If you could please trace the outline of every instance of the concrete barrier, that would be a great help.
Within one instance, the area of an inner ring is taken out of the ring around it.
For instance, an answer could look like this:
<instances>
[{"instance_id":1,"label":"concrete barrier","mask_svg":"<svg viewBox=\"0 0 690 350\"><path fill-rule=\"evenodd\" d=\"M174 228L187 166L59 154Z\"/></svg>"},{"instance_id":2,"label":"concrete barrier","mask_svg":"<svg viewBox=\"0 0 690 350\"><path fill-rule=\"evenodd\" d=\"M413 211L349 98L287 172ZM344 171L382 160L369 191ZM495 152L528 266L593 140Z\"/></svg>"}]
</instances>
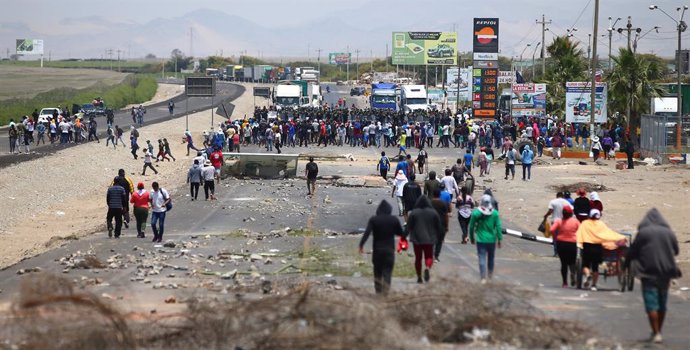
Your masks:
<instances>
[{"instance_id":1,"label":"concrete barrier","mask_svg":"<svg viewBox=\"0 0 690 350\"><path fill-rule=\"evenodd\" d=\"M297 177L297 171L299 154L281 154L259 153L234 153L224 152L223 155L225 162L223 169L223 174L234 176L247 176L274 179L278 178Z\"/></svg>"}]
</instances>

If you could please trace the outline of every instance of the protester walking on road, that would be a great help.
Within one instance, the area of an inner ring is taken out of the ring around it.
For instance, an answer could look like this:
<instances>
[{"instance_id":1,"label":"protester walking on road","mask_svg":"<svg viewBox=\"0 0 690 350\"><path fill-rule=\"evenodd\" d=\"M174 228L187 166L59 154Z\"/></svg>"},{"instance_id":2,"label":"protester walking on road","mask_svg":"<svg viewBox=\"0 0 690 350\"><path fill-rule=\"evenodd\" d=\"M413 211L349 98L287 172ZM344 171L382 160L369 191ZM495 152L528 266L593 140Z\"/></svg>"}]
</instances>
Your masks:
<instances>
[{"instance_id":1,"label":"protester walking on road","mask_svg":"<svg viewBox=\"0 0 690 350\"><path fill-rule=\"evenodd\" d=\"M509 145L505 155L505 175L504 179L506 180L508 179L508 175L511 174L511 180L514 180L515 172L515 164L517 151L514 149L512 145Z\"/></svg>"},{"instance_id":2,"label":"protester walking on road","mask_svg":"<svg viewBox=\"0 0 690 350\"><path fill-rule=\"evenodd\" d=\"M378 163L377 164L377 170L381 172L380 173L383 179L386 180L387 178L387 173L390 168L390 161L386 155L386 153L382 151L381 153L381 157Z\"/></svg>"},{"instance_id":3,"label":"protester walking on road","mask_svg":"<svg viewBox=\"0 0 690 350\"><path fill-rule=\"evenodd\" d=\"M190 184L190 196L192 201L198 200L198 196L200 185L202 181L202 174L201 167L198 160L194 160L193 166L189 169L187 179L187 183Z\"/></svg>"},{"instance_id":4,"label":"protester walking on road","mask_svg":"<svg viewBox=\"0 0 690 350\"><path fill-rule=\"evenodd\" d=\"M377 294L381 294L386 295L390 288L395 259L395 236L404 237L403 229L398 218L392 215L392 207L387 201L382 200L376 211L376 215L370 218L364 233L359 244L359 251L362 255L364 246L370 235L373 235L373 249L372 258L375 290Z\"/></svg>"},{"instance_id":5,"label":"protester walking on road","mask_svg":"<svg viewBox=\"0 0 690 350\"><path fill-rule=\"evenodd\" d=\"M118 184L124 188L126 193L126 198L125 203L123 209L123 214L124 224L126 228L129 228L130 219L129 202L130 196L134 191L134 186L132 181L130 177L126 176L125 169L119 169L118 172L117 180L111 184Z\"/></svg>"},{"instance_id":6,"label":"protester walking on road","mask_svg":"<svg viewBox=\"0 0 690 350\"><path fill-rule=\"evenodd\" d=\"M175 105L173 101L171 100L169 100L168 104L168 108L170 116L172 116L174 112Z\"/></svg>"},{"instance_id":7,"label":"protester walking on road","mask_svg":"<svg viewBox=\"0 0 690 350\"><path fill-rule=\"evenodd\" d=\"M150 201L152 210L151 225L154 235L152 242L162 242L162 238L164 233L164 225L169 204L172 202L169 193L164 189L159 187L158 182L153 182L152 185L153 190L150 194Z\"/></svg>"},{"instance_id":8,"label":"protester walking on road","mask_svg":"<svg viewBox=\"0 0 690 350\"><path fill-rule=\"evenodd\" d=\"M681 278L681 272L673 258L679 254L679 246L676 236L668 223L656 208L652 208L647 213L638 226L638 233L628 251L624 267L629 268L633 262L636 276L642 281L642 292L644 303L652 333L651 342L662 343L662 330L667 310L668 293L671 279Z\"/></svg>"},{"instance_id":9,"label":"protester walking on road","mask_svg":"<svg viewBox=\"0 0 690 350\"><path fill-rule=\"evenodd\" d=\"M214 200L216 199L215 194L215 168L209 160L206 160L203 167L202 167L201 171L204 187L205 200L210 200L208 199ZM208 196L210 192L210 197Z\"/></svg>"},{"instance_id":10,"label":"protester walking on road","mask_svg":"<svg viewBox=\"0 0 690 350\"><path fill-rule=\"evenodd\" d=\"M603 147L602 146L600 142L598 137L596 135L591 137L591 152L593 159L594 162L596 162Z\"/></svg>"},{"instance_id":11,"label":"protester walking on road","mask_svg":"<svg viewBox=\"0 0 690 350\"><path fill-rule=\"evenodd\" d=\"M113 236L113 226L112 221L115 220L115 226L114 228L115 238L119 238L121 234L123 215L123 209L127 204L126 191L118 182L118 177L115 177L112 185L108 188L106 196L106 201L108 208L106 219L109 239Z\"/></svg>"},{"instance_id":12,"label":"protester walking on road","mask_svg":"<svg viewBox=\"0 0 690 350\"><path fill-rule=\"evenodd\" d=\"M169 157L168 159L165 153L165 147L162 140L160 138L158 141L158 152L156 155L156 162L158 162L162 160L166 160L170 161Z\"/></svg>"},{"instance_id":13,"label":"protester walking on road","mask_svg":"<svg viewBox=\"0 0 690 350\"><path fill-rule=\"evenodd\" d=\"M130 139L131 154L132 154L135 160L138 159L137 151L140 148L137 142L139 135L138 131L133 127L135 126L131 126Z\"/></svg>"},{"instance_id":14,"label":"protester walking on road","mask_svg":"<svg viewBox=\"0 0 690 350\"><path fill-rule=\"evenodd\" d=\"M436 172L432 170L433 171L429 171L428 175L428 179L424 183L423 194L430 198L430 199L433 198L433 194L435 190L440 188L441 183L437 180L436 176Z\"/></svg>"},{"instance_id":15,"label":"protester walking on road","mask_svg":"<svg viewBox=\"0 0 690 350\"><path fill-rule=\"evenodd\" d=\"M631 169L630 170L634 169L634 163L633 159L634 155L635 147L631 139L628 138L627 142L626 140L625 150L627 158L627 169Z\"/></svg>"},{"instance_id":16,"label":"protester walking on road","mask_svg":"<svg viewBox=\"0 0 690 350\"><path fill-rule=\"evenodd\" d=\"M432 206L437 212L440 218L442 223L443 229L440 233L441 234L437 237L437 241L434 247L434 257L436 262L440 262L440 255L446 235L448 231L449 225L449 221L450 205L440 198L441 194L440 188L435 189L433 194L433 198L431 202Z\"/></svg>"},{"instance_id":17,"label":"protester walking on road","mask_svg":"<svg viewBox=\"0 0 690 350\"><path fill-rule=\"evenodd\" d=\"M115 150L116 146L115 132L111 126L108 126L106 134L107 134L106 143L106 147L108 147L111 142Z\"/></svg>"},{"instance_id":18,"label":"protester walking on road","mask_svg":"<svg viewBox=\"0 0 690 350\"><path fill-rule=\"evenodd\" d=\"M415 180L417 176L414 174L410 174L407 183L403 186L402 197L404 205L404 210L403 214L406 222L410 212L414 209L418 198L423 195L421 189Z\"/></svg>"},{"instance_id":19,"label":"protester walking on road","mask_svg":"<svg viewBox=\"0 0 690 350\"><path fill-rule=\"evenodd\" d=\"M562 210L562 218L556 219L550 227L553 236L558 240L557 249L557 253L560 259L561 267L562 287L567 289L568 283L568 270L570 270L570 280L571 286L575 285L577 246L576 247L577 238L576 233L580 223L577 219L573 217L573 208L570 206L564 206Z\"/></svg>"},{"instance_id":20,"label":"protester walking on road","mask_svg":"<svg viewBox=\"0 0 690 350\"><path fill-rule=\"evenodd\" d=\"M145 233L144 233L149 210L149 206L150 198L149 192L145 190L145 186L143 182L139 182L137 185L137 191L132 193L130 201L133 205L133 211L136 222L137 238L145 238Z\"/></svg>"},{"instance_id":21,"label":"protester walking on road","mask_svg":"<svg viewBox=\"0 0 690 350\"><path fill-rule=\"evenodd\" d=\"M407 223L407 230L409 234L409 239L413 244L415 259L415 269L417 276L417 283L429 282L430 278L430 270L433 266L434 252L434 247L443 230L443 226L436 210L432 208L430 200L425 196L420 196L414 208L410 213ZM422 260L424 260L425 269L424 270L424 279L422 279Z\"/></svg>"},{"instance_id":22,"label":"protester walking on road","mask_svg":"<svg viewBox=\"0 0 690 350\"><path fill-rule=\"evenodd\" d=\"M458 219L462 234L461 244L467 244L468 240L468 229L471 215L474 208L474 203L473 198L469 195L466 186L461 189L461 195L457 198L456 203L456 207L458 214Z\"/></svg>"},{"instance_id":23,"label":"protester walking on road","mask_svg":"<svg viewBox=\"0 0 690 350\"><path fill-rule=\"evenodd\" d=\"M469 225L469 238L472 245L476 244L479 263L481 282L486 284L487 278L492 280L494 272L494 260L496 247L501 248L502 234L502 226L498 211L494 209L491 196L487 195L482 195L479 208L474 209L471 215Z\"/></svg>"},{"instance_id":24,"label":"protester walking on road","mask_svg":"<svg viewBox=\"0 0 690 350\"><path fill-rule=\"evenodd\" d=\"M587 219L589 215L589 212L591 208L590 201L587 197L587 193L585 188L581 187L576 192L578 196L574 201L573 208L574 206L574 213L577 219L581 222Z\"/></svg>"},{"instance_id":25,"label":"protester walking on road","mask_svg":"<svg viewBox=\"0 0 690 350\"><path fill-rule=\"evenodd\" d=\"M603 244L606 244L606 249L612 250L616 248L616 242L626 240L624 236L610 229L605 223L600 220L601 214L599 210L595 209L591 209L589 219L582 222L579 227L576 234L577 238L577 246L581 250L583 273L585 279L584 288L591 288L592 291L596 291L599 274L598 268L603 260Z\"/></svg>"},{"instance_id":26,"label":"protester walking on road","mask_svg":"<svg viewBox=\"0 0 690 350\"><path fill-rule=\"evenodd\" d=\"M408 181L407 177L404 174L403 170L398 170L394 180L392 194L391 192L391 197L395 197L399 211L399 216L403 216L405 211L403 199L403 190L405 185Z\"/></svg>"},{"instance_id":27,"label":"protester walking on road","mask_svg":"<svg viewBox=\"0 0 690 350\"><path fill-rule=\"evenodd\" d=\"M314 162L314 158L310 157L308 162L305 168L305 174L307 178L308 195L314 195L316 187L316 181L318 174L318 165Z\"/></svg>"},{"instance_id":28,"label":"protester walking on road","mask_svg":"<svg viewBox=\"0 0 690 350\"><path fill-rule=\"evenodd\" d=\"M534 156L534 152L531 150L529 145L525 145L522 154L522 180L525 181L531 180L531 169L532 163Z\"/></svg>"}]
</instances>

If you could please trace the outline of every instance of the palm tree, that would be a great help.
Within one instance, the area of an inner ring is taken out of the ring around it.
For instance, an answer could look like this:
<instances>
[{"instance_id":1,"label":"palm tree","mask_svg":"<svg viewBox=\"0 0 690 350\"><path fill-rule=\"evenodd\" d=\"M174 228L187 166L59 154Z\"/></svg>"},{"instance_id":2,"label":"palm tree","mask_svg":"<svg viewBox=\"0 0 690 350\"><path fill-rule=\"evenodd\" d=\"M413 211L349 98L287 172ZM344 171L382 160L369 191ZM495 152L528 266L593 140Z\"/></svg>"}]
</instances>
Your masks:
<instances>
[{"instance_id":1,"label":"palm tree","mask_svg":"<svg viewBox=\"0 0 690 350\"><path fill-rule=\"evenodd\" d=\"M610 110L623 112L629 110L629 115L626 115L629 125L635 127L639 125L641 112L648 111L651 98L659 96L665 91L653 82L663 77L663 69L655 60L651 60L645 56L637 55L627 48L620 48L618 56L612 57L614 64L614 68L607 78L609 93L609 102Z\"/></svg>"},{"instance_id":2,"label":"palm tree","mask_svg":"<svg viewBox=\"0 0 690 350\"><path fill-rule=\"evenodd\" d=\"M579 43L571 41L569 37L565 36L555 37L553 42L546 49L551 56L545 79L547 86L547 109L553 114L563 115L565 108L565 83L571 81L582 81L585 77L584 73L586 68L586 64L583 51L578 47Z\"/></svg>"}]
</instances>

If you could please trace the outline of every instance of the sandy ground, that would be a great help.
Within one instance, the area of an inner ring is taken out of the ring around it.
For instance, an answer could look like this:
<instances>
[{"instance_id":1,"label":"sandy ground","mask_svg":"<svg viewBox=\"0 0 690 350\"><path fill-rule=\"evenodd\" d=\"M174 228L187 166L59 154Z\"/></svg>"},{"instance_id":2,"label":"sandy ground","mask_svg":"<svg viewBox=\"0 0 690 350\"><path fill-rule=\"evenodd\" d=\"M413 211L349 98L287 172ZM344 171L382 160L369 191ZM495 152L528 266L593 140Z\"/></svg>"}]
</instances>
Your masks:
<instances>
[{"instance_id":1,"label":"sandy ground","mask_svg":"<svg viewBox=\"0 0 690 350\"><path fill-rule=\"evenodd\" d=\"M143 180L149 190L151 182L158 181L162 187L170 189L174 201L176 196L174 189L186 181L186 173L193 157L186 157L186 146L181 142L185 128L185 117L174 120L140 128L140 146L144 146L146 140L152 140L156 151L158 138L167 138L178 161L174 162L156 163L159 174L155 176L149 168L146 176L140 176L144 157L134 160L129 149L118 145L117 149L105 146L104 140L100 143L90 143L60 151L51 156L25 162L3 170L3 174L0 178L0 191L3 195L0 204L0 233L4 242L0 247L0 269L26 258L43 252L66 237L74 235L81 236L105 229L105 216L107 209L105 202L106 190L119 168L124 168L135 184ZM197 145L201 145L201 132L210 124L211 114L207 111L190 115L189 124ZM253 102L250 92L233 101L236 105L233 118L252 112ZM174 88L164 86L164 91L157 95L167 99ZM123 138L128 139L129 132Z\"/></svg>"},{"instance_id":2,"label":"sandy ground","mask_svg":"<svg viewBox=\"0 0 690 350\"><path fill-rule=\"evenodd\" d=\"M141 105L146 106L161 102L166 101L180 94L184 93L184 85L172 84L165 84L159 83L156 93L153 98L149 101L141 104L132 104L125 107L122 109L128 109L132 107Z\"/></svg>"}]
</instances>

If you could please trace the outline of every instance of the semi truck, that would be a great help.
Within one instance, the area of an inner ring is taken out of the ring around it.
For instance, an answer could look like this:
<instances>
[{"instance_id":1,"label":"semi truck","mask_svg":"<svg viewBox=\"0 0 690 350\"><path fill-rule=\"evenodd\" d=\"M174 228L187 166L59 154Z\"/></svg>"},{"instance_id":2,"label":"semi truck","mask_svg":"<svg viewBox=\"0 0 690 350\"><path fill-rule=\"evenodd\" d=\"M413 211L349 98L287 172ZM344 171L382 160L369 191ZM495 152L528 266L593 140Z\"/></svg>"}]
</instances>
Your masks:
<instances>
[{"instance_id":1,"label":"semi truck","mask_svg":"<svg viewBox=\"0 0 690 350\"><path fill-rule=\"evenodd\" d=\"M288 108L295 108L299 107L303 95L302 90L302 86L296 84L291 81L286 81L284 82L279 82L277 86L274 88L273 101L277 108L277 109Z\"/></svg>"},{"instance_id":2,"label":"semi truck","mask_svg":"<svg viewBox=\"0 0 690 350\"><path fill-rule=\"evenodd\" d=\"M396 85L387 83L376 83L371 85L370 105L372 109L386 109L395 111L397 109L396 98Z\"/></svg>"},{"instance_id":3,"label":"semi truck","mask_svg":"<svg viewBox=\"0 0 690 350\"><path fill-rule=\"evenodd\" d=\"M409 113L418 110L422 110L429 111L430 107L428 103L428 98L426 89L424 85L401 85L399 108L405 113Z\"/></svg>"}]
</instances>

